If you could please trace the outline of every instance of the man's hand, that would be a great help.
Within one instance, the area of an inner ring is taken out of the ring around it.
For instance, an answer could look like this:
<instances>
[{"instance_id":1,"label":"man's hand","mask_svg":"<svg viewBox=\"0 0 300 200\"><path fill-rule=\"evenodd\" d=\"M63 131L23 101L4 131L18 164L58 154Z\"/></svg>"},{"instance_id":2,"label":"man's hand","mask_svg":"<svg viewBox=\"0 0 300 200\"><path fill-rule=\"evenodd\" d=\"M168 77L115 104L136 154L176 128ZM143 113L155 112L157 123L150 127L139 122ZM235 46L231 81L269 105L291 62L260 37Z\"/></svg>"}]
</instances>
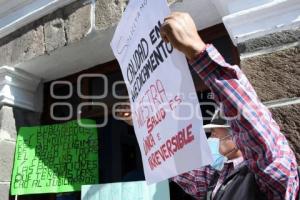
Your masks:
<instances>
[{"instance_id":1,"label":"man's hand","mask_svg":"<svg viewBox=\"0 0 300 200\"><path fill-rule=\"evenodd\" d=\"M162 37L165 42L170 42L173 46L175 48L184 53L189 60L194 60L199 54L201 52L205 49L205 44L202 40L198 34L196 26L193 20L189 14L185 13L177 12L173 12L170 16L166 17L160 31Z\"/></svg>"}]
</instances>

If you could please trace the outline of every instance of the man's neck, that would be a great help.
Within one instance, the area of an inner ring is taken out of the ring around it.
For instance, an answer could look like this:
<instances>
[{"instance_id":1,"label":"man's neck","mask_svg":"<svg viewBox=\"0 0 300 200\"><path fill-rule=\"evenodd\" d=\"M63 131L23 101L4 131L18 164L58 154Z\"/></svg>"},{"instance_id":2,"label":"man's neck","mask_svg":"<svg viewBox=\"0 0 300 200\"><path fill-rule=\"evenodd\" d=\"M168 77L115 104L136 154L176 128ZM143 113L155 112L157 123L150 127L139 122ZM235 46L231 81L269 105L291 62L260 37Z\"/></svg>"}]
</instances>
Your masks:
<instances>
[{"instance_id":1,"label":"man's neck","mask_svg":"<svg viewBox=\"0 0 300 200\"><path fill-rule=\"evenodd\" d=\"M238 149L235 148L233 151L230 152L225 156L229 159L227 160L232 160L237 158L242 157L242 152Z\"/></svg>"}]
</instances>

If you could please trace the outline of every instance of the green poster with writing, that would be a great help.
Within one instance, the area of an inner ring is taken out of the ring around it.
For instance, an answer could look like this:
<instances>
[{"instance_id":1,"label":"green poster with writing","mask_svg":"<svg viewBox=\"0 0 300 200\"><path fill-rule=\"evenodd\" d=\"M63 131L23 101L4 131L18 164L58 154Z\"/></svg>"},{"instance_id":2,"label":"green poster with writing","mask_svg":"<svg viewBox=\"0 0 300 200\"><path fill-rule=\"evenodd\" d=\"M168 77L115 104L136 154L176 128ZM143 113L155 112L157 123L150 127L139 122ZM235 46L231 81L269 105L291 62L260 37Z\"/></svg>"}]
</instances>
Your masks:
<instances>
[{"instance_id":1,"label":"green poster with writing","mask_svg":"<svg viewBox=\"0 0 300 200\"><path fill-rule=\"evenodd\" d=\"M77 120L66 123L33 127L22 127L19 131L17 140L14 165L11 186L11 194L14 195L44 193L55 193L75 191L80 191L82 185L98 183L98 137L96 128L87 128L79 126ZM95 121L87 119L82 119L81 122L88 126L95 124Z\"/></svg>"}]
</instances>

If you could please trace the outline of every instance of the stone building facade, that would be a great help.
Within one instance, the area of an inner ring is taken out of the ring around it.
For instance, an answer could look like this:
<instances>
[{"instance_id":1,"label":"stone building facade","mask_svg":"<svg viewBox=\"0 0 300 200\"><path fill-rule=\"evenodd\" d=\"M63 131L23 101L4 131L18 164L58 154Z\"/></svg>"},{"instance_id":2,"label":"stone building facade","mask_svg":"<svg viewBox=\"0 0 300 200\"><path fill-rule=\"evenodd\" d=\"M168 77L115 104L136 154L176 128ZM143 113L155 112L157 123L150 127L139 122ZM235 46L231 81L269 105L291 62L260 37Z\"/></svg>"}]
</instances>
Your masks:
<instances>
[{"instance_id":1,"label":"stone building facade","mask_svg":"<svg viewBox=\"0 0 300 200\"><path fill-rule=\"evenodd\" d=\"M21 3L17 1L0 1L0 89L0 200L9 200L9 190L15 147L16 136L19 127L43 124L41 117L44 112L45 83L65 77L114 60L109 44L116 26L128 1L124 0L65 0L32 1L22 0ZM262 101L270 108L276 121L280 124L282 131L288 139L300 164L300 38L300 2L296 0L243 0L239 1L233 0L182 0L170 5L172 10L185 11L191 13L199 30L211 27L217 24L223 23L233 43L237 47L240 57L240 65L253 85Z\"/></svg>"}]
</instances>

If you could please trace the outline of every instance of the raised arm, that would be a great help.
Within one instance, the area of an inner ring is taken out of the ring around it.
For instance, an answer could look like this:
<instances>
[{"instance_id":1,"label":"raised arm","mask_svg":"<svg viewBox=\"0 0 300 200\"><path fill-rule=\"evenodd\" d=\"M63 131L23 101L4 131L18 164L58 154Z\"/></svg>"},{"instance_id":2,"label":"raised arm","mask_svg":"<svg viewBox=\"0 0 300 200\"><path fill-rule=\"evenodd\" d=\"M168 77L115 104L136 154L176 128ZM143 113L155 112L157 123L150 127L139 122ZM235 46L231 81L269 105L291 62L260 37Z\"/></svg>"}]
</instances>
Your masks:
<instances>
[{"instance_id":1,"label":"raised arm","mask_svg":"<svg viewBox=\"0 0 300 200\"><path fill-rule=\"evenodd\" d=\"M280 130L277 124L272 118L271 114L267 108L261 103L251 85L242 71L238 67L227 64L217 50L211 45L205 45L199 36L200 40L192 38L197 38L194 23L189 15L180 13L175 13L166 19L165 23L162 28L161 32L166 41L171 43L188 57L192 66L201 78L214 94L223 111L225 116L230 118L231 127L238 148L242 151L244 158L247 162L248 166L256 175L258 184L263 192L265 192L269 199L295 199L299 186L299 180L297 172L297 165L294 154L290 148L286 139ZM191 33L194 37L188 37Z\"/></svg>"},{"instance_id":2,"label":"raised arm","mask_svg":"<svg viewBox=\"0 0 300 200\"><path fill-rule=\"evenodd\" d=\"M297 165L294 154L290 148L285 137L281 132L277 124L272 118L271 114L267 108L261 103L251 85L243 73L238 66L231 66L227 64L219 53L212 45L208 45L203 53L193 62L192 66L204 81L206 85L210 87L222 109L225 116L230 118L230 123L237 146L242 152L245 160L247 160L248 166L257 176L257 182L262 190L268 195L269 199L273 199L280 197L279 199L295 199L298 189L298 184Z\"/></svg>"},{"instance_id":3,"label":"raised arm","mask_svg":"<svg viewBox=\"0 0 300 200\"><path fill-rule=\"evenodd\" d=\"M184 173L178 176L172 178L171 180L177 183L184 191L192 196L196 199L205 199L206 197L207 192L212 183L213 182L217 180L218 176L218 172L210 166L206 166L201 168Z\"/></svg>"}]
</instances>

